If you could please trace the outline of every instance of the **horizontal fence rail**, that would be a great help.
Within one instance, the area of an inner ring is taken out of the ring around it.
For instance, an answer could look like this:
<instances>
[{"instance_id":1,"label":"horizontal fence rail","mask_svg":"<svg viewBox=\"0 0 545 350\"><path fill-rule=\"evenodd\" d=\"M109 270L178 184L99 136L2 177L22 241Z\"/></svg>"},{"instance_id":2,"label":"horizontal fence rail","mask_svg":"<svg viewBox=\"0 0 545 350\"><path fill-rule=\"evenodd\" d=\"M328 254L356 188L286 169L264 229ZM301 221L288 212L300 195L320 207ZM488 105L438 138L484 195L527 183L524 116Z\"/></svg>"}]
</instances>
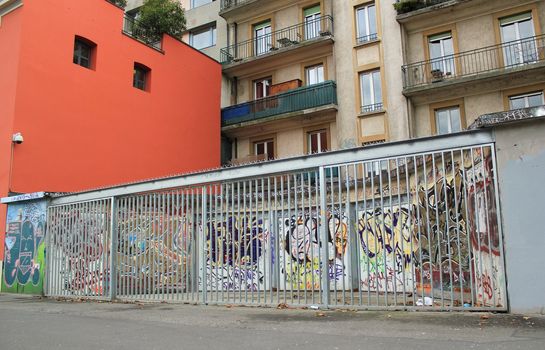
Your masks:
<instances>
[{"instance_id":1,"label":"horizontal fence rail","mask_svg":"<svg viewBox=\"0 0 545 350\"><path fill-rule=\"evenodd\" d=\"M247 59L261 56L279 51L287 48L291 48L298 45L325 37L329 37L333 35L333 18L328 15L315 19L311 20L263 35L229 46L220 50L220 60L222 64L227 64L239 62Z\"/></svg>"},{"instance_id":2,"label":"horizontal fence rail","mask_svg":"<svg viewBox=\"0 0 545 350\"><path fill-rule=\"evenodd\" d=\"M336 84L332 80L327 82L294 89L286 92L260 99L228 107L222 109L222 126L226 126L259 119L303 110L337 103Z\"/></svg>"},{"instance_id":3,"label":"horizontal fence rail","mask_svg":"<svg viewBox=\"0 0 545 350\"><path fill-rule=\"evenodd\" d=\"M515 68L522 68L529 65L545 61L545 35L541 35L532 37L460 53L415 63L403 66L402 70L404 81L404 89L425 86L431 84L484 73L505 70Z\"/></svg>"},{"instance_id":4,"label":"horizontal fence rail","mask_svg":"<svg viewBox=\"0 0 545 350\"><path fill-rule=\"evenodd\" d=\"M480 144L356 161L344 162L256 176L209 181L196 184L123 195L108 199L58 205L49 208L48 239L48 296L108 297L126 300L175 301L196 303L283 306L288 305L370 309L465 310L506 310L505 274L499 213L494 144Z\"/></svg>"}]
</instances>

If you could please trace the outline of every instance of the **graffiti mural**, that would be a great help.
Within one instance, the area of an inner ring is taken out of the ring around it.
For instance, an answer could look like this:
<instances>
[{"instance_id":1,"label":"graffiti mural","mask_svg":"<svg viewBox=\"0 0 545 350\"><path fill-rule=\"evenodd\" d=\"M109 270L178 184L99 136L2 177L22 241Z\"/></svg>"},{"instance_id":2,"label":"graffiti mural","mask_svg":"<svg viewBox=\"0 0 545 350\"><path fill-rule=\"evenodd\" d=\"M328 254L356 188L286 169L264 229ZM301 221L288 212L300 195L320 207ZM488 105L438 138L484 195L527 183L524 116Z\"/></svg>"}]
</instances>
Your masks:
<instances>
[{"instance_id":1,"label":"graffiti mural","mask_svg":"<svg viewBox=\"0 0 545 350\"><path fill-rule=\"evenodd\" d=\"M261 218L242 215L240 216L230 216L221 220L212 220L207 223L206 232L207 272L207 286L216 291L257 291L266 287L264 277L270 270L270 255L265 251L269 240L268 221Z\"/></svg>"},{"instance_id":2,"label":"graffiti mural","mask_svg":"<svg viewBox=\"0 0 545 350\"><path fill-rule=\"evenodd\" d=\"M119 224L119 236L117 248L118 288L118 295L129 295L167 293L172 293L176 291L186 291L191 284L188 274L188 269L191 265L191 253L193 248L192 227L192 220L187 215L157 212L144 212L140 213L130 212L125 216L121 217Z\"/></svg>"},{"instance_id":3,"label":"graffiti mural","mask_svg":"<svg viewBox=\"0 0 545 350\"><path fill-rule=\"evenodd\" d=\"M361 211L358 216L358 234L360 245L360 254L361 286L363 290L378 291L382 292L387 291L393 292L405 289L412 290L413 286L413 271L415 258L419 243L411 224L409 209L397 206L392 208L377 208L373 210Z\"/></svg>"},{"instance_id":4,"label":"graffiti mural","mask_svg":"<svg viewBox=\"0 0 545 350\"><path fill-rule=\"evenodd\" d=\"M7 211L5 246L5 256L3 266L2 291L16 293L43 294L43 281L45 270L45 243L46 211L47 201L29 201L31 202L18 203L9 205Z\"/></svg>"},{"instance_id":5,"label":"graffiti mural","mask_svg":"<svg viewBox=\"0 0 545 350\"><path fill-rule=\"evenodd\" d=\"M320 218L314 213L302 216L293 217L281 220L280 231L280 246L283 251L279 251L279 258L281 274L281 287L286 289L309 290L320 290L322 268L321 257L322 240L320 239L319 224ZM346 216L342 213L327 211L327 228L328 270L330 281L330 285L336 289L343 289L350 288L350 273L348 267L348 229Z\"/></svg>"}]
</instances>

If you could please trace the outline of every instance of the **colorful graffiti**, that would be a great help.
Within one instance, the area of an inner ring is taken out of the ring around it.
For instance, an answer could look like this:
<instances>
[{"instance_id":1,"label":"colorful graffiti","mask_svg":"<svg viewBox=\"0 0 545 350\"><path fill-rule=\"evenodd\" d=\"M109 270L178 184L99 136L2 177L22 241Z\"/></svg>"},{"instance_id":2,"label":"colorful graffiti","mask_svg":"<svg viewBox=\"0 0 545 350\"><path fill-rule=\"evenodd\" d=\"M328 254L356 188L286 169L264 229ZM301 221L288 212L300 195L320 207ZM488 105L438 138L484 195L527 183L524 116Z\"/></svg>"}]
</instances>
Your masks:
<instances>
[{"instance_id":1,"label":"colorful graffiti","mask_svg":"<svg viewBox=\"0 0 545 350\"><path fill-rule=\"evenodd\" d=\"M207 272L207 285L214 290L243 291L254 291L265 288L264 276L266 273L265 269L270 270L270 265L266 259L266 247L269 237L269 232L266 228L268 223L261 218L246 216L230 216L222 220L212 220L207 223L206 232Z\"/></svg>"},{"instance_id":2,"label":"colorful graffiti","mask_svg":"<svg viewBox=\"0 0 545 350\"><path fill-rule=\"evenodd\" d=\"M321 259L321 242L319 228L319 217L314 213L301 216L288 218L283 221L280 228L281 236L280 244L284 252L279 252L279 257L281 273L284 277L281 281L281 288L303 290L320 290L322 268ZM328 272L331 286L335 288L350 288L350 271L346 267L348 263L347 250L349 245L347 219L344 213L340 213L328 211L327 216L327 226Z\"/></svg>"},{"instance_id":3,"label":"colorful graffiti","mask_svg":"<svg viewBox=\"0 0 545 350\"><path fill-rule=\"evenodd\" d=\"M43 294L43 282L45 270L45 239L46 217L46 201L32 201L8 205L6 225L5 250L5 256L3 266L2 292L37 294Z\"/></svg>"},{"instance_id":4,"label":"colorful graffiti","mask_svg":"<svg viewBox=\"0 0 545 350\"><path fill-rule=\"evenodd\" d=\"M101 295L105 293L109 278L108 239L108 213L104 211L88 211L83 209L66 212L60 212L51 219L51 225L56 228L50 239L53 246L51 250L51 261L59 271L59 277L62 282L62 290L70 294Z\"/></svg>"},{"instance_id":5,"label":"colorful graffiti","mask_svg":"<svg viewBox=\"0 0 545 350\"><path fill-rule=\"evenodd\" d=\"M188 216L180 215L170 215L147 213L138 213L130 212L119 221L119 236L117 248L117 257L118 295L127 295L155 293L171 293L175 291L186 291L192 284L188 269L191 265L191 255L193 242L191 221Z\"/></svg>"},{"instance_id":6,"label":"colorful graffiti","mask_svg":"<svg viewBox=\"0 0 545 350\"><path fill-rule=\"evenodd\" d=\"M419 243L411 224L411 217L407 208L395 207L391 208L377 208L373 210L361 211L358 216L358 235L360 242L360 258L361 284L363 290L394 291L413 287L413 263L415 259Z\"/></svg>"}]
</instances>

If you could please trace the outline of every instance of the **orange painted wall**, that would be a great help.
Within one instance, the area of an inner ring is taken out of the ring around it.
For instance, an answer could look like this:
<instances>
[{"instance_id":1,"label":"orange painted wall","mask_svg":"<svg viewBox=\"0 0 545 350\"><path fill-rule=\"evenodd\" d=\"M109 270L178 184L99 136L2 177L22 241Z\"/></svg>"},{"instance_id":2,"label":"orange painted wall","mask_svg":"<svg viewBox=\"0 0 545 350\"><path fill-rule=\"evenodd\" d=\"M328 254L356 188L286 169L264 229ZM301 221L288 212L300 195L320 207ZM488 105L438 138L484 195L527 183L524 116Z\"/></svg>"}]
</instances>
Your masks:
<instances>
[{"instance_id":1,"label":"orange painted wall","mask_svg":"<svg viewBox=\"0 0 545 350\"><path fill-rule=\"evenodd\" d=\"M124 12L104 0L24 0L24 6L19 10L22 21L13 132L22 132L25 142L15 146L12 182L12 191L25 193L37 191L72 191L220 166L220 112L221 66L194 49L168 36L164 36L163 45L164 54L150 48L121 33ZM72 63L74 39L76 34L97 43L96 70L89 70ZM148 93L132 87L133 63L138 61L151 69L151 88ZM7 91L0 90L0 96Z\"/></svg>"},{"instance_id":2,"label":"orange painted wall","mask_svg":"<svg viewBox=\"0 0 545 350\"><path fill-rule=\"evenodd\" d=\"M19 54L20 33L22 16L21 9L16 9L7 16L1 17L0 28L0 58L1 62L0 67L0 197L6 197L8 188L9 168L11 149L11 141L15 103ZM0 260L3 260L4 252L3 246L4 242L6 206L0 204Z\"/></svg>"}]
</instances>

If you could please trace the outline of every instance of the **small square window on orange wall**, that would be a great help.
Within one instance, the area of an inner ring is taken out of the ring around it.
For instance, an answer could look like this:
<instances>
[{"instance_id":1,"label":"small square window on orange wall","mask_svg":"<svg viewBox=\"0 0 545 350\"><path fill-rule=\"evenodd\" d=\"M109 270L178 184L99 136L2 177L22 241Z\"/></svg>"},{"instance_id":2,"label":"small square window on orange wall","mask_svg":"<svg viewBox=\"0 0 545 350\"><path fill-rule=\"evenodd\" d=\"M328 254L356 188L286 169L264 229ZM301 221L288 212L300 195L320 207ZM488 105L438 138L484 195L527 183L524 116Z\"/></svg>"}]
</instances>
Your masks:
<instances>
[{"instance_id":1,"label":"small square window on orange wall","mask_svg":"<svg viewBox=\"0 0 545 350\"><path fill-rule=\"evenodd\" d=\"M133 73L133 87L137 88L144 91L149 91L150 83L150 77L151 69L139 63L135 63Z\"/></svg>"},{"instance_id":2,"label":"small square window on orange wall","mask_svg":"<svg viewBox=\"0 0 545 350\"><path fill-rule=\"evenodd\" d=\"M74 44L73 63L89 69L95 69L96 44L89 40L76 35Z\"/></svg>"}]
</instances>

